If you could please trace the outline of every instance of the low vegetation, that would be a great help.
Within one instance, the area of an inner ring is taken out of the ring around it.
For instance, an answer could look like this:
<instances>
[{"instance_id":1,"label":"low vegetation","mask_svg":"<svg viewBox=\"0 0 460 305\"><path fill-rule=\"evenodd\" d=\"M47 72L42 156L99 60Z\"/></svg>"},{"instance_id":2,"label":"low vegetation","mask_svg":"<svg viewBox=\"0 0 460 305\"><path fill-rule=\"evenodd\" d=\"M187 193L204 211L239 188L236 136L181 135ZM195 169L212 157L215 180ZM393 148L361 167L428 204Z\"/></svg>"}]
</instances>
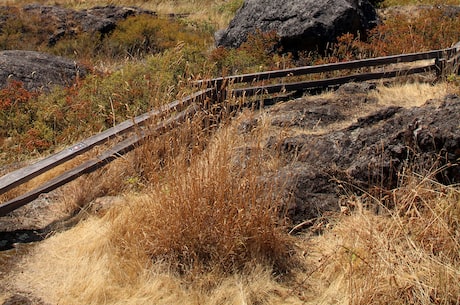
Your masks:
<instances>
[{"instance_id":1,"label":"low vegetation","mask_svg":"<svg viewBox=\"0 0 460 305\"><path fill-rule=\"evenodd\" d=\"M322 296L318 303L379 304L452 304L458 303L460 290L455 283L460 279L459 268L459 244L458 240L459 194L458 188L441 186L428 176L422 177L413 172L402 178L400 188L393 190L394 199L397 203L394 209L386 210L382 215L378 215L366 208L369 204L358 198L348 202L351 211L349 216L341 216L333 221L333 228L313 242L311 257L309 261L318 268L307 281L314 292L311 297ZM372 204L379 205L385 209L385 202L374 197Z\"/></svg>"},{"instance_id":2,"label":"low vegetation","mask_svg":"<svg viewBox=\"0 0 460 305\"><path fill-rule=\"evenodd\" d=\"M277 168L284 160L266 157L263 149L258 149L269 129L268 125L253 131L250 138L237 132L238 122L250 119L254 115L248 110L224 127L215 129L210 125L203 129L202 118L196 117L172 133L156 138L102 170L63 187L59 197L70 206L84 204L99 196L112 195L123 189L123 203L103 212L89 215L75 228L53 236L36 246L34 255L21 267L22 271L14 281L24 289L50 303L136 304L155 303L220 304L224 303L273 304L367 304L371 303L394 304L448 304L457 302L460 292L456 284L460 280L459 207L460 194L458 187L441 185L434 180L435 172L420 176L415 169L404 171L397 188L389 191L392 197L353 196L347 198L341 212L324 217L303 233L292 235L275 185L260 183L260 174ZM438 97L447 87L415 84L390 87L378 97L381 104L400 104L411 107L427 97ZM234 158L248 141L254 149L243 155L246 161ZM410 101L404 100L406 94L413 97Z\"/></svg>"},{"instance_id":3,"label":"low vegetation","mask_svg":"<svg viewBox=\"0 0 460 305\"><path fill-rule=\"evenodd\" d=\"M126 19L107 37L94 37L95 34L80 33L75 36L62 38L54 46L46 43L50 33L36 26L38 20L25 16L17 10L17 17L6 22L0 33L0 45L6 48L35 49L73 58L87 64L94 73L85 79L79 81L71 88L57 88L51 94L45 93L28 92L19 84L14 82L0 92L3 100L0 104L0 118L10 118L1 122L0 142L9 144L3 146L4 153L0 157L0 163L6 163L32 155L50 151L59 144L68 145L84 137L171 100L190 91L189 80L199 78L282 68L304 65L317 64L445 48L460 40L460 19L446 17L441 6L424 10L413 18L403 14L394 15L369 33L367 40L363 41L350 34L344 35L324 53L311 52L297 56L275 52L278 38L273 33L254 35L238 49L231 50L220 48L209 51L209 47L212 43L212 34L216 27L207 27L208 20L187 20L159 18L143 15ZM229 1L224 4L212 6L211 10L216 10L222 15L234 13L241 3L237 1ZM449 81L454 85L458 78L452 77ZM148 8L156 7L152 3Z\"/></svg>"},{"instance_id":4,"label":"low vegetation","mask_svg":"<svg viewBox=\"0 0 460 305\"><path fill-rule=\"evenodd\" d=\"M34 247L33 253L6 282L19 291L26 291L51 304L437 304L456 304L460 302L460 229L460 192L457 185L446 186L436 183L433 172L421 177L413 167L402 173L398 187L389 191L394 206L389 209L388 197L356 196L351 193L341 213L332 213L297 236L290 233L292 225L286 217L284 202L275 184L261 181L261 174L274 170L285 161L275 156L267 157L262 148L267 126L252 131L250 140L237 131L237 123L255 115L247 110L231 120L225 107L220 112L210 111L191 118L174 130L160 137L153 137L129 154L99 171L79 179L61 188L57 196L72 211L80 209L98 197L112 195L121 196L124 203L103 211L86 215L78 225L65 232L57 233ZM445 48L460 40L460 18L447 18L439 8L429 9L412 18L396 14L370 32L366 42L345 34L327 52L291 55L273 51L277 41L276 34L256 35L237 50L216 49L211 46L213 31L227 23L242 1L202 1L126 1L123 5L136 5L161 12L190 12L196 7L208 7L185 20L153 19L143 16L128 18L108 37L96 40L84 34L67 38L52 46L43 44L32 20L13 20L0 33L0 47L35 49L72 57L87 64L92 73L69 88L56 88L50 92L29 92L19 82L12 82L0 92L0 165L44 155L195 90L191 81L207 77L395 54ZM440 84L406 84L399 86L381 86L376 97L381 105L415 106L448 93L460 94L459 77L453 74ZM80 1L61 1L63 5L80 8L106 3L98 0ZM409 2L386 0L377 1L382 8ZM241 148L249 142L253 149L242 152ZM31 33L31 39L19 38L21 33ZM21 0L6 3L17 5L28 2Z\"/></svg>"}]
</instances>

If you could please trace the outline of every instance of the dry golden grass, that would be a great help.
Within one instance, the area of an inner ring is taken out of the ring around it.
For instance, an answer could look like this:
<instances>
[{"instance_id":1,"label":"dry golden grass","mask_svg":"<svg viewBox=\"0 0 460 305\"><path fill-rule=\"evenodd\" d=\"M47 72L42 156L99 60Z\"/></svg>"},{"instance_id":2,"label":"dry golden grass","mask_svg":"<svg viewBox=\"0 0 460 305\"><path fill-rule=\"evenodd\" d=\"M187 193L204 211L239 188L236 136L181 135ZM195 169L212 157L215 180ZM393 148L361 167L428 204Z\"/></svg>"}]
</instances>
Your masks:
<instances>
[{"instance_id":1,"label":"dry golden grass","mask_svg":"<svg viewBox=\"0 0 460 305\"><path fill-rule=\"evenodd\" d=\"M181 278L167 271L167 267L159 263L155 265L133 249L121 255L113 250L117 248L108 237L112 228L107 218L101 219L91 218L72 230L55 236L49 239L37 249L37 253L27 265L27 270L19 276L19 288L26 291L31 290L43 300L52 304L227 304L268 304L279 298L281 293L289 291L276 283L268 270L261 266L254 266L246 276L238 275L221 278L208 275L208 281L214 281L212 290L188 287Z\"/></svg>"},{"instance_id":2,"label":"dry golden grass","mask_svg":"<svg viewBox=\"0 0 460 305\"><path fill-rule=\"evenodd\" d=\"M394 83L387 86L379 85L377 89L372 92L370 96L377 98L379 104L385 106L399 106L407 108L420 106L430 99L441 99L445 94L449 93L449 89L445 83L440 83L434 84L414 82L415 83Z\"/></svg>"},{"instance_id":3,"label":"dry golden grass","mask_svg":"<svg viewBox=\"0 0 460 305\"><path fill-rule=\"evenodd\" d=\"M242 143L235 130L228 128L221 131L206 145L207 149L183 149L173 152L177 148L175 141L192 144L192 148L202 143L190 141L189 134L196 131L188 124L181 137L174 135L162 138L163 145L169 148L161 157L166 162L148 169L143 178L158 182L141 195L131 193L124 196L128 205L115 207L101 218L91 217L73 229L49 238L38 246L33 257L24 266L24 273L15 282L19 289L30 290L47 302L69 304L115 304L120 303L139 304L152 303L167 304L183 302L200 304L243 303L271 303L272 299L280 298L281 291L289 289L278 284L274 275L284 278L295 264L295 238L288 235L280 200L267 184L258 180L263 166L256 150L247 157L247 162L231 159L232 151ZM80 201L82 196L90 196L102 186L117 189L114 181L126 165L118 163L116 169L109 169L106 177L100 175L88 178L87 184L82 181L66 188L72 202ZM147 151L140 149L128 157L131 161L147 157ZM160 158L154 154L150 154L149 162L155 164ZM153 140L149 150L159 143Z\"/></svg>"},{"instance_id":4,"label":"dry golden grass","mask_svg":"<svg viewBox=\"0 0 460 305\"><path fill-rule=\"evenodd\" d=\"M297 256L303 255L306 268L292 268L292 275L279 282L273 275L274 270L261 263L248 264L241 272L226 274L213 270L194 275L193 283L174 267L169 259L152 260L152 256L145 252L145 247L157 243L154 239L139 235L139 231L147 233L149 229L144 224L161 221L148 219L149 215L169 219L168 215L152 215L152 196L127 195L126 200L131 203L120 210L114 209L102 218L92 217L71 230L54 236L37 246L35 254L23 264L22 272L13 281L17 288L28 291L52 304L173 304L182 302L188 304L457 304L460 297L460 259L459 255L460 193L458 188L442 186L425 177L409 174L405 179L402 186L393 192L393 199L396 203L395 208L377 216L366 207L370 204L358 198L349 198L350 215L338 215L330 219L330 223L320 236L310 235L297 238L298 250ZM177 220L167 225L168 233L174 234L175 226L179 227L186 219ZM372 203L384 206L386 202L376 199ZM139 205L148 209L140 216ZM140 217L146 218L143 223L138 223ZM173 241L183 237L170 236ZM200 238L195 236L195 242Z\"/></svg>"},{"instance_id":5,"label":"dry golden grass","mask_svg":"<svg viewBox=\"0 0 460 305\"><path fill-rule=\"evenodd\" d=\"M359 200L350 200L350 205L356 209L350 216L343 216L336 219L333 228L320 237L311 239L313 243L308 261L317 266L317 272L307 280L311 285L310 304L457 304L460 300L460 289L458 285L460 278L460 246L459 241L460 193L458 188L442 186L434 182L428 177L422 177L412 174L404 178L403 185L392 193L397 207L381 215L377 215L364 208L364 203ZM383 206L384 202L376 201L375 203Z\"/></svg>"},{"instance_id":6,"label":"dry golden grass","mask_svg":"<svg viewBox=\"0 0 460 305\"><path fill-rule=\"evenodd\" d=\"M29 292L51 304L311 304L453 304L460 302L460 289L457 284L460 279L460 192L457 186L443 186L433 181L430 176L422 177L414 173L407 173L401 178L400 187L392 191L387 198L349 197L347 214L332 215L320 235L310 234L290 237L275 188L258 180L259 174L267 170L275 170L282 162L264 159L261 142L271 130L268 118L262 118L262 122L249 136L237 132L235 124L223 128L213 135L213 119L204 122L200 117L188 122L170 134L155 138L103 171L75 182L64 189L70 203L87 202L108 192L122 193L127 205L113 207L104 216L91 216L70 230L55 235L37 245L33 254L25 259L7 281L16 289ZM410 85L407 91L424 92L416 99L426 98L426 92ZM247 143L252 148L245 154L236 154ZM240 120L251 119L253 114L245 112ZM141 185L139 189L128 187L135 181ZM383 212L374 214L375 205Z\"/></svg>"}]
</instances>

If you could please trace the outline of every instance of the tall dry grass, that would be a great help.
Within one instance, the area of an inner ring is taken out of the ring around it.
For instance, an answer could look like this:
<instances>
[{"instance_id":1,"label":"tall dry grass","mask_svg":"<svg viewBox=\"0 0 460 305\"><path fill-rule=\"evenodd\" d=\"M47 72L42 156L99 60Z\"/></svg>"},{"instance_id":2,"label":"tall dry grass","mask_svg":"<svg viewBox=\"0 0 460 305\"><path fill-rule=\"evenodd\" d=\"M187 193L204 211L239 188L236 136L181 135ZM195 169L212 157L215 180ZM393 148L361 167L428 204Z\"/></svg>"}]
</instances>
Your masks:
<instances>
[{"instance_id":1,"label":"tall dry grass","mask_svg":"<svg viewBox=\"0 0 460 305\"><path fill-rule=\"evenodd\" d=\"M232 164L232 144L231 135L227 134L223 137L217 137L203 155L196 159L192 156L191 160L183 162L183 158L164 175L162 184L153 188L149 195L126 211L128 215L121 213L115 222L114 237L121 246L121 252L136 247L149 254L153 260L164 260L170 262L172 270L193 277L207 272L234 273L245 269L246 264L254 261L272 267L277 274L285 274L289 269L292 240L287 236L283 217L282 200L275 195L273 185L260 179L261 165L249 156L249 162L241 168L241 164ZM125 223L126 216L133 224L133 228ZM188 167L184 162L191 162ZM132 212L139 209L138 213Z\"/></svg>"},{"instance_id":2,"label":"tall dry grass","mask_svg":"<svg viewBox=\"0 0 460 305\"><path fill-rule=\"evenodd\" d=\"M259 178L266 170L276 170L275 161L266 159L260 142L273 127L263 123L252 131L250 136L238 132L239 120L215 130L215 119L196 116L170 134L149 139L143 146L117 161L116 165L67 187L68 202L87 202L109 190L123 197L125 204L115 206L102 216L90 215L71 230L56 234L37 245L33 254L22 262L19 269L7 281L17 289L30 292L51 304L278 304L458 304L460 300L460 243L460 191L457 185L445 186L434 181L436 171L425 177L409 171L402 173L399 187L389 192L386 198L358 197L352 196L348 199L347 214L330 215L324 227L294 237L288 234L288 223L283 217L283 207L275 186ZM253 114L244 113L241 120L252 119ZM379 206L380 215L375 213L374 206Z\"/></svg>"},{"instance_id":3,"label":"tall dry grass","mask_svg":"<svg viewBox=\"0 0 460 305\"><path fill-rule=\"evenodd\" d=\"M460 192L457 186L445 186L433 181L431 176L422 176L412 173L402 178L402 186L392 191L392 200L396 204L394 209L387 209L384 214L378 215L365 208L366 203L359 199L349 201L350 206L355 209L350 216L342 216L333 221L333 228L320 237L311 239L313 243L313 251L307 260L317 266L315 274L308 278L311 304L458 304L460 300L460 255L459 231L460 217ZM377 199L374 203L385 206L385 202Z\"/></svg>"},{"instance_id":4,"label":"tall dry grass","mask_svg":"<svg viewBox=\"0 0 460 305\"><path fill-rule=\"evenodd\" d=\"M274 191L274 186L260 179L264 164L259 152L256 148L241 160L231 158L242 140L234 128L225 128L203 139L203 119L185 123L180 136L177 132L154 141L126 157L132 162L117 164L117 170L105 172L107 177L101 175L88 177L86 182L80 182L68 187L70 201L90 200L98 188L103 192L107 186L115 187L124 169L132 167L136 160L152 164L152 168L139 167L137 173L141 178L155 183L140 194L131 191L125 194L126 205L115 207L102 217L90 217L71 230L54 235L37 247L35 254L25 265L24 272L16 282L20 289L32 290L43 299L52 303L77 304L137 303L150 302L164 304L181 302L219 304L226 301L258 303L277 297L277 277L285 279L296 263L295 238L287 234L287 224L283 211L282 200ZM147 153L157 149L161 139L163 154Z\"/></svg>"}]
</instances>

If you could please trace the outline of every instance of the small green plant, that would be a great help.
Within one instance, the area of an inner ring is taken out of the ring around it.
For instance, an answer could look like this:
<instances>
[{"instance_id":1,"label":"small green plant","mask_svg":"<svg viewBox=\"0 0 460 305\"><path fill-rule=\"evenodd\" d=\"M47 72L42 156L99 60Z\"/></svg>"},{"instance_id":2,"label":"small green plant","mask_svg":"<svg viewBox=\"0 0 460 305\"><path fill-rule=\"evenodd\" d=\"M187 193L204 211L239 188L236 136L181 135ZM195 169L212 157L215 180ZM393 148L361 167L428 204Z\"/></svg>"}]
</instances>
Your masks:
<instances>
[{"instance_id":1,"label":"small green plant","mask_svg":"<svg viewBox=\"0 0 460 305\"><path fill-rule=\"evenodd\" d=\"M221 15L222 14L230 16L234 16L239 8L242 6L244 1L242 0L230 0L232 1L227 1L221 5L219 6L218 11Z\"/></svg>"},{"instance_id":2,"label":"small green plant","mask_svg":"<svg viewBox=\"0 0 460 305\"><path fill-rule=\"evenodd\" d=\"M369 2L375 7L381 7L382 3L386 0L370 0Z\"/></svg>"},{"instance_id":3,"label":"small green plant","mask_svg":"<svg viewBox=\"0 0 460 305\"><path fill-rule=\"evenodd\" d=\"M454 73L447 75L446 82L448 87L448 91L451 92L458 94L460 94L460 75L457 75Z\"/></svg>"},{"instance_id":4,"label":"small green plant","mask_svg":"<svg viewBox=\"0 0 460 305\"><path fill-rule=\"evenodd\" d=\"M210 60L215 63L218 71L224 75L258 71L276 68L276 64L278 61L278 50L279 38L275 32L266 33L258 31L257 33L249 35L247 41L242 44L239 48L235 49L218 48L213 51L210 56Z\"/></svg>"}]
</instances>

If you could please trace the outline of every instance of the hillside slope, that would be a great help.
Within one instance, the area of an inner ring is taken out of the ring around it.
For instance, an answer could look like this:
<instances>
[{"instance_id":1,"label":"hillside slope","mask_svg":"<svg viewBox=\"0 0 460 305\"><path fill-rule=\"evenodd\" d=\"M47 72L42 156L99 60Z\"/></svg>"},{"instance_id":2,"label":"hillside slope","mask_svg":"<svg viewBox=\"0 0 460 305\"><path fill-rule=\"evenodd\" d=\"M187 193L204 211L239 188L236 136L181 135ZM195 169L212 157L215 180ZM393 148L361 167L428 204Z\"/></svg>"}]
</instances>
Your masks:
<instances>
[{"instance_id":1,"label":"hillside slope","mask_svg":"<svg viewBox=\"0 0 460 305\"><path fill-rule=\"evenodd\" d=\"M261 109L245 100L229 99L222 107L206 108L162 136L152 136L128 154L97 171L65 185L0 219L0 304L330 304L460 304L460 169L460 91L458 75L450 75L440 82L431 75L398 78L393 82L349 83L336 90L303 96ZM290 54L269 54L273 37L259 37L237 50L210 49L209 38L216 25L228 19L242 1L215 2L189 18L152 20L134 18L127 21L114 36L104 42L84 36L69 38L61 51L89 62L90 75L69 88L58 88L46 94L27 91L18 84L0 91L1 113L7 119L0 121L0 156L5 172L131 117L194 91L193 81L210 75L320 63L435 47L459 38L457 19L444 16L442 9L423 10L413 23L396 9L386 11L387 22L366 43L346 34L327 56L314 53L292 58ZM101 147L1 196L2 201L36 186L79 162L96 156ZM142 7L164 13L178 8L180 14L204 1L146 1ZM150 28L165 48L147 55L138 43L137 35ZM25 17L0 34L4 41L27 42L14 36L35 23ZM67 6L85 7L106 2L94 0L65 2ZM186 28L188 41L177 42ZM113 46L116 41L123 42L120 48ZM133 0L126 4L140 4Z\"/></svg>"},{"instance_id":2,"label":"hillside slope","mask_svg":"<svg viewBox=\"0 0 460 305\"><path fill-rule=\"evenodd\" d=\"M231 303L298 304L305 303L320 304L416 302L422 304L457 300L460 294L455 284L460 278L458 271L458 225L460 192L455 185L445 186L436 180L440 172L434 167L424 168L425 163L405 163L398 175L398 182L386 189L345 184L339 199L333 188L315 195L311 190L298 197L300 189L293 192L297 206L286 211L286 194L278 188L291 189L293 181L301 182L304 188L331 185L340 177L331 175L329 183L318 177L300 181L293 169L303 158L292 139L313 136L319 138L347 130L358 122L369 122L370 114L399 105L414 111L426 108L439 109L460 104L459 99L452 96L445 100L445 84L434 86L415 83L364 90L348 85L339 91L304 98L275 106L260 113L245 111L215 132L206 146L197 150L183 150L176 156L153 156L150 152L167 144L170 149L176 149L184 143L199 143L186 141L185 134L197 132L196 126L188 125L173 137L179 141L172 143L170 136L139 149L100 172L72 183L50 197L38 216L33 211L37 205L18 210L10 220L31 225L35 231L45 225L46 221L37 222L37 217L61 218L67 207L101 196L93 191L113 188L139 159L155 184L139 193L131 189L119 195L115 202L107 196L104 209L84 209L75 220L52 227L57 233L39 243L17 246L1 254L4 304L18 300L41 304L121 303L140 304L147 302L166 304L183 302L205 304ZM280 143L291 139L287 151L270 150L274 137ZM264 183L260 176L277 176L278 183ZM155 166L160 157L165 163L161 169ZM289 222L278 216L291 215ZM458 131L458 126L450 126L451 131ZM376 124L393 119L389 116ZM147 156L151 169L145 166ZM34 230L21 232L27 236ZM189 161L183 166L186 154Z\"/></svg>"}]
</instances>

